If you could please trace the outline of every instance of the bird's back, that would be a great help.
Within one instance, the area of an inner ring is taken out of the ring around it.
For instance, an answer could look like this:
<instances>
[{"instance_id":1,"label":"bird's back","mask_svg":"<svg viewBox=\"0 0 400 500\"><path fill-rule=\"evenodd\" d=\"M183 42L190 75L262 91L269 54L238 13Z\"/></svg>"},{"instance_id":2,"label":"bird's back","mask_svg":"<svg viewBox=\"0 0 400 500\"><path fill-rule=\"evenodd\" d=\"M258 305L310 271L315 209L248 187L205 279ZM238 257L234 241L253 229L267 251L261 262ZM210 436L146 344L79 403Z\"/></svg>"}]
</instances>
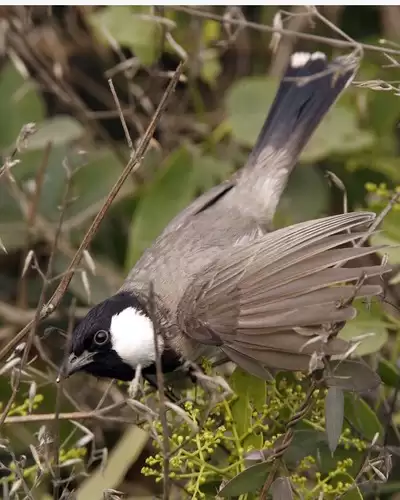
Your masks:
<instances>
[{"instance_id":1,"label":"bird's back","mask_svg":"<svg viewBox=\"0 0 400 500\"><path fill-rule=\"evenodd\" d=\"M130 273L123 286L122 290L143 291L147 290L151 280L158 296L162 298L164 305L172 315L175 311L184 292L194 277L233 246L245 244L258 238L263 234L262 228L258 225L256 220L244 216L233 208L226 207L220 200L215 206L189 219L174 231L167 231L159 236L151 247L146 250Z\"/></svg>"}]
</instances>

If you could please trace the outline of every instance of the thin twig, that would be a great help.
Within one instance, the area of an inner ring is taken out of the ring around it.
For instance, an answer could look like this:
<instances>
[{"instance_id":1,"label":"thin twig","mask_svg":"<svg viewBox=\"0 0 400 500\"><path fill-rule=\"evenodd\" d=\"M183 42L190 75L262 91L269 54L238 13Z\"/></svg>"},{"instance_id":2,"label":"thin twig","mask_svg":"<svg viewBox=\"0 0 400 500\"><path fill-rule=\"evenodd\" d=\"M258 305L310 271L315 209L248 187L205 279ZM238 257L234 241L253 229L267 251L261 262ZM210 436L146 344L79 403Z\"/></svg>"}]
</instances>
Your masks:
<instances>
[{"instance_id":1,"label":"thin twig","mask_svg":"<svg viewBox=\"0 0 400 500\"><path fill-rule=\"evenodd\" d=\"M35 309L23 309L19 307L14 306L3 301L0 301L0 318L6 323L14 325L22 326L33 319L35 316ZM75 314L77 319L85 317L89 310L89 308L85 307L76 308ZM67 319L67 313L60 310L52 316L53 318L62 319Z\"/></svg>"},{"instance_id":2,"label":"thin twig","mask_svg":"<svg viewBox=\"0 0 400 500\"><path fill-rule=\"evenodd\" d=\"M126 405L126 401L124 400L107 406L100 409L85 411L69 412L59 413L58 418L61 420L75 420L94 419L98 419L122 422L128 422L132 423L132 419L122 418L124 417L109 416L105 415L112 410L117 410ZM39 423L50 422L54 421L54 411L53 413L22 415L24 416L10 416L6 418L4 424L12 424L10 425L18 424Z\"/></svg>"},{"instance_id":3,"label":"thin twig","mask_svg":"<svg viewBox=\"0 0 400 500\"><path fill-rule=\"evenodd\" d=\"M378 227L382 222L386 216L397 202L400 197L400 192L394 194L385 207L376 218L368 229L368 233L361 238L356 245L360 247L363 246L370 236Z\"/></svg>"},{"instance_id":4,"label":"thin twig","mask_svg":"<svg viewBox=\"0 0 400 500\"><path fill-rule=\"evenodd\" d=\"M66 210L70 188L71 178L70 172L66 168L67 181L61 208L60 215L49 257L42 287L34 319L30 323L29 335L28 336L15 381L12 393L8 401L0 418L0 428L14 402L17 395L23 370L28 359L29 354L37 328L41 318L41 311L45 303L47 290L53 267L54 258L57 250L58 242Z\"/></svg>"},{"instance_id":5,"label":"thin twig","mask_svg":"<svg viewBox=\"0 0 400 500\"><path fill-rule=\"evenodd\" d=\"M128 145L129 148L131 152L134 150L132 140L130 136L129 129L128 129L124 115L122 111L121 105L117 94L113 83L112 78L109 78L108 81L110 88L112 94L118 111L119 116L125 135Z\"/></svg>"},{"instance_id":6,"label":"thin twig","mask_svg":"<svg viewBox=\"0 0 400 500\"><path fill-rule=\"evenodd\" d=\"M355 44L353 42L306 33L283 29L278 28L241 19L228 18L208 11L199 10L195 8L171 5L169 8L174 10L187 13L194 16L219 22L224 25L229 24L234 26L238 26L242 28L250 28L258 31L272 33L278 33L285 36L293 37L323 43L334 47L343 48L354 48ZM386 47L381 47L374 45L356 42L356 46L366 51L371 51L396 55L400 55L400 50Z\"/></svg>"},{"instance_id":7,"label":"thin twig","mask_svg":"<svg viewBox=\"0 0 400 500\"><path fill-rule=\"evenodd\" d=\"M61 484L60 465L59 461L61 441L60 440L60 421L59 417L60 413L63 390L63 385L64 379L62 379L57 383L54 413L53 430L53 438L54 458L53 469L54 473L53 478L53 498L59 498L60 491L59 490ZM68 336L71 335L74 324L76 300L73 300L69 311L69 319L67 331L68 332ZM67 347L67 343L65 343L65 351Z\"/></svg>"},{"instance_id":8,"label":"thin twig","mask_svg":"<svg viewBox=\"0 0 400 500\"><path fill-rule=\"evenodd\" d=\"M36 132L36 125L33 123L28 123L22 127L13 149L0 169L0 180L4 174L5 176L9 171L15 164L14 160L23 147L26 143L30 136Z\"/></svg>"},{"instance_id":9,"label":"thin twig","mask_svg":"<svg viewBox=\"0 0 400 500\"><path fill-rule=\"evenodd\" d=\"M97 260L96 266L98 275L103 277L109 286L112 288L118 287L121 281L121 277L117 274L111 266ZM35 232L46 240L51 245L54 240L54 226L38 213L35 219ZM29 210L30 202L28 198L14 181L10 186L13 195L18 202L21 210L26 221L29 221ZM60 252L70 259L74 257L77 250L72 246L68 240L60 235L58 245ZM95 211L89 216L92 217L98 212L102 205L99 202ZM64 224L64 228L70 230L73 228L67 224ZM116 198L122 199L122 196L117 196ZM120 193L125 190L121 189Z\"/></svg>"},{"instance_id":10,"label":"thin twig","mask_svg":"<svg viewBox=\"0 0 400 500\"><path fill-rule=\"evenodd\" d=\"M273 449L273 453L268 458L265 462L269 463L273 462L273 465L261 492L260 495L260 500L266 500L270 488L274 480L275 475L278 470L282 456L290 445L292 441L294 434L293 428L300 420L304 418L311 409L314 403L313 395L318 385L317 381L313 377L306 396L299 408L286 425L286 431L282 438L282 442Z\"/></svg>"},{"instance_id":11,"label":"thin twig","mask_svg":"<svg viewBox=\"0 0 400 500\"><path fill-rule=\"evenodd\" d=\"M340 35L341 36L354 46L362 46L357 41L350 37L347 33L342 30L326 17L320 13L316 7L314 6L308 6L306 7L310 12L311 14L315 16L333 31Z\"/></svg>"},{"instance_id":12,"label":"thin twig","mask_svg":"<svg viewBox=\"0 0 400 500\"><path fill-rule=\"evenodd\" d=\"M144 154L149 144L155 129L162 115L170 96L174 90L184 66L184 62L181 62L177 68L174 75L169 84L150 123L142 140L136 151L131 157L117 181L111 190L101 209L96 216L86 233L79 247L69 265L63 278L50 299L41 310L39 317L43 319L50 315L59 305L69 285L75 270L81 259L84 251L89 245L97 231L99 226L121 187L129 175L140 166ZM23 328L16 335L0 352L0 360L3 360L17 344L23 340L29 331L34 322L30 322Z\"/></svg>"},{"instance_id":13,"label":"thin twig","mask_svg":"<svg viewBox=\"0 0 400 500\"><path fill-rule=\"evenodd\" d=\"M102 138L105 142L109 144L117 158L124 164L126 159L123 151L109 135L105 129L100 126L98 122L88 119L87 114L87 109L83 101L66 79L57 78L54 74L53 67L47 58L37 48L36 44L29 43L28 38L23 26L18 27L14 24L7 32L7 45L13 49L24 62L29 64L35 71L37 80L47 89L54 93L58 98L75 112L78 119L82 121L87 128ZM90 78L89 82L85 82L85 76L84 72L76 68L74 70L81 83L90 86L92 93L98 95L99 86L96 81ZM107 92L102 93L106 95L99 95L98 98L105 103L108 97L112 100Z\"/></svg>"},{"instance_id":14,"label":"thin twig","mask_svg":"<svg viewBox=\"0 0 400 500\"><path fill-rule=\"evenodd\" d=\"M159 413L163 431L162 448L163 446L163 499L168 500L169 498L170 487L169 474L169 458L170 454L169 439L169 433L166 408L165 404L164 383L161 356L159 346L159 339L162 334L157 315L153 281L150 284L149 295L150 315L153 324L156 370L156 375L159 397Z\"/></svg>"},{"instance_id":15,"label":"thin twig","mask_svg":"<svg viewBox=\"0 0 400 500\"><path fill-rule=\"evenodd\" d=\"M342 192L343 196L343 213L348 213L348 202L347 191L345 186L343 182L337 175L330 171L326 171L325 174L329 181Z\"/></svg>"},{"instance_id":16,"label":"thin twig","mask_svg":"<svg viewBox=\"0 0 400 500\"><path fill-rule=\"evenodd\" d=\"M10 450L8 450L11 456L15 469L15 473L16 477L20 480L25 493L25 498L29 500L34 500L34 497L33 497L23 473L23 471L14 453Z\"/></svg>"},{"instance_id":17,"label":"thin twig","mask_svg":"<svg viewBox=\"0 0 400 500\"><path fill-rule=\"evenodd\" d=\"M48 142L45 147L41 163L35 177L34 186L34 192L29 201L29 212L27 215L27 231L24 254L25 259L31 249L33 241L33 236L36 218L45 177L45 173L47 168L52 145L52 143ZM21 272L20 280L17 287L17 304L22 307L26 307L27 303L27 277Z\"/></svg>"}]
</instances>

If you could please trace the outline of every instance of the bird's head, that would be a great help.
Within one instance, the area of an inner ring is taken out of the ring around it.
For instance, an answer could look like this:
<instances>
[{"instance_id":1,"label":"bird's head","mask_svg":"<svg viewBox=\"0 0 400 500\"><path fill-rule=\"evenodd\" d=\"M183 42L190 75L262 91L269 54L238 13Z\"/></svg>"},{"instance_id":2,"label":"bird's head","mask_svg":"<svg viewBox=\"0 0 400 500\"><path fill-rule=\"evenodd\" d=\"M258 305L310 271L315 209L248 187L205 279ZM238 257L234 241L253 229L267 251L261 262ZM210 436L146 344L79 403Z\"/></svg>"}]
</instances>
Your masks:
<instances>
[{"instance_id":1,"label":"bird's head","mask_svg":"<svg viewBox=\"0 0 400 500\"><path fill-rule=\"evenodd\" d=\"M131 381L135 374L135 369L139 365L143 368L154 366L155 362L155 352L153 323L143 304L133 294L121 292L93 307L73 331L68 360L64 367L63 374L67 377L78 371L84 371L97 377L114 378L125 381ZM164 343L159 335L159 352L163 353Z\"/></svg>"}]
</instances>

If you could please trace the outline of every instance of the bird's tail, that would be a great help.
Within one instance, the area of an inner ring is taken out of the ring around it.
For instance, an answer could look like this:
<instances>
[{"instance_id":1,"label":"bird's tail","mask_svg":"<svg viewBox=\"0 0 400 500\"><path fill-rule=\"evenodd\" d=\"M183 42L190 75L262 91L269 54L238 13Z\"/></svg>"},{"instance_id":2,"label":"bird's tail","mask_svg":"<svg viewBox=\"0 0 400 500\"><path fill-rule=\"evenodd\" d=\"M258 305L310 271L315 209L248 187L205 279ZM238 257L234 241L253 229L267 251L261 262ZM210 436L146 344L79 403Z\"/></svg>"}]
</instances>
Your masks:
<instances>
[{"instance_id":1,"label":"bird's tail","mask_svg":"<svg viewBox=\"0 0 400 500\"><path fill-rule=\"evenodd\" d=\"M254 212L261 210L265 213L254 213L255 216L272 219L280 197L300 153L325 115L343 90L351 83L358 66L358 59L352 55L339 57L329 62L322 52L307 53L303 51L292 54L286 71L281 81L274 101L245 167L240 174L236 196L240 196L242 203L249 202L254 205Z\"/></svg>"}]
</instances>

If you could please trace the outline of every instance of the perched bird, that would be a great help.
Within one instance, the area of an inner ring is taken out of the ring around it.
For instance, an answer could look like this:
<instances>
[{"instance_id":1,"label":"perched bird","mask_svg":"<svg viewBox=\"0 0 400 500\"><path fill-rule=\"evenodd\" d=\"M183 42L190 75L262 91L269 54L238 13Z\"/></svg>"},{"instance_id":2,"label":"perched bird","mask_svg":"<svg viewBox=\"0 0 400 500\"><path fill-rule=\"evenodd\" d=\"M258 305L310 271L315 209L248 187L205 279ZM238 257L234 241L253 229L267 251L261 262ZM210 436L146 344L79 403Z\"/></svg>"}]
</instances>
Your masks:
<instances>
[{"instance_id":1,"label":"perched bird","mask_svg":"<svg viewBox=\"0 0 400 500\"><path fill-rule=\"evenodd\" d=\"M265 123L245 166L231 179L203 194L177 216L138 261L117 293L91 309L73 332L69 358L65 367L65 376L81 370L98 377L106 377L130 381L139 365L143 374L154 374L156 355L153 324L157 324L157 343L164 373L175 370L187 360L195 361L203 357L222 355L251 373L261 377L267 377L267 368L287 370L309 370L311 357L343 355L350 345L336 336L335 325L342 325L356 315L351 299L359 297L372 297L381 293L381 286L363 282L363 277L378 276L387 269L382 266L363 267L356 259L376 251L371 247L365 248L356 246L374 220L375 214L366 212L348 213L305 222L271 232L270 225L283 190L302 150L318 125L343 90L351 83L358 66L355 56L340 56L330 62L322 52L297 52L292 55Z\"/></svg>"}]
</instances>

